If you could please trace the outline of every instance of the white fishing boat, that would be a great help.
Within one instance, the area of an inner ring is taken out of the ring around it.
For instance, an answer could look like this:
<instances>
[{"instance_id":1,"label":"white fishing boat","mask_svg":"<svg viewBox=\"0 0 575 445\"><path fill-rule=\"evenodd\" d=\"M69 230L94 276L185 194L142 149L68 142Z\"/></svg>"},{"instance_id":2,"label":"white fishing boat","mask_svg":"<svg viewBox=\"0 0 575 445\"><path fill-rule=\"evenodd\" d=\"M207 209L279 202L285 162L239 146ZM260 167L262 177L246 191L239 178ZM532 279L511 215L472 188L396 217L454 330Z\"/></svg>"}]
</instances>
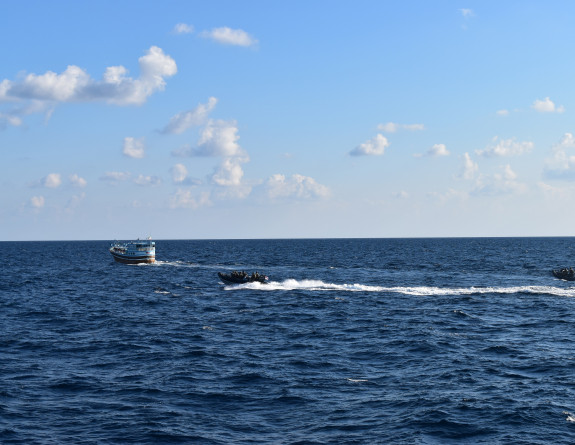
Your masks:
<instances>
[{"instance_id":1,"label":"white fishing boat","mask_svg":"<svg viewBox=\"0 0 575 445\"><path fill-rule=\"evenodd\" d=\"M118 262L128 264L153 263L155 262L155 242L149 237L145 240L140 240L125 242L120 242L116 241L110 245L109 250L115 261Z\"/></svg>"}]
</instances>

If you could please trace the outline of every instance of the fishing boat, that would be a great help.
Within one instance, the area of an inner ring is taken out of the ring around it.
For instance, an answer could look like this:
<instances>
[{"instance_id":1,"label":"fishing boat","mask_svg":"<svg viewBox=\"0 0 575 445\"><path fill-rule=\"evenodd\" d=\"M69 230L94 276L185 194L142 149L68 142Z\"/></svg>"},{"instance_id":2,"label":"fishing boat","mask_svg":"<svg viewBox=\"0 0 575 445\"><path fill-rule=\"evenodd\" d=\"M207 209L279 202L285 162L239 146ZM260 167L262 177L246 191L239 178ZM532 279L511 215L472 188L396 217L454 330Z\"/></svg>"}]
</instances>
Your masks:
<instances>
[{"instance_id":1,"label":"fishing boat","mask_svg":"<svg viewBox=\"0 0 575 445\"><path fill-rule=\"evenodd\" d=\"M118 262L128 264L153 263L155 262L155 242L149 237L145 240L140 240L125 242L120 242L116 241L110 245L109 250L115 261Z\"/></svg>"},{"instance_id":2,"label":"fishing boat","mask_svg":"<svg viewBox=\"0 0 575 445\"><path fill-rule=\"evenodd\" d=\"M228 274L220 272L217 273L221 281L225 284L231 285L236 284L242 284L249 283L258 282L262 284L266 284L268 277L257 272L251 274L241 271L234 271Z\"/></svg>"}]
</instances>

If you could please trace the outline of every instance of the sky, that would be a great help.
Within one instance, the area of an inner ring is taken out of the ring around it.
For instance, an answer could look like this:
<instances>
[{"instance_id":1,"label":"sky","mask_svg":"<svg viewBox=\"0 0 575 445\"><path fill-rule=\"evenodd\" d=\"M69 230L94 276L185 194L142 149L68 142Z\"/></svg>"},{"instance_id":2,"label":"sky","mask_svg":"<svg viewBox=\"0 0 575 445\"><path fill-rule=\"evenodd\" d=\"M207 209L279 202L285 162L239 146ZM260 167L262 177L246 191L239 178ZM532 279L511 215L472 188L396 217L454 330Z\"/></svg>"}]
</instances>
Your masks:
<instances>
[{"instance_id":1,"label":"sky","mask_svg":"<svg viewBox=\"0 0 575 445\"><path fill-rule=\"evenodd\" d=\"M61 1L0 0L0 175L0 240L114 240L151 236L156 239L549 236L574 236L575 186L575 26L575 3L570 1L287 1Z\"/></svg>"}]
</instances>

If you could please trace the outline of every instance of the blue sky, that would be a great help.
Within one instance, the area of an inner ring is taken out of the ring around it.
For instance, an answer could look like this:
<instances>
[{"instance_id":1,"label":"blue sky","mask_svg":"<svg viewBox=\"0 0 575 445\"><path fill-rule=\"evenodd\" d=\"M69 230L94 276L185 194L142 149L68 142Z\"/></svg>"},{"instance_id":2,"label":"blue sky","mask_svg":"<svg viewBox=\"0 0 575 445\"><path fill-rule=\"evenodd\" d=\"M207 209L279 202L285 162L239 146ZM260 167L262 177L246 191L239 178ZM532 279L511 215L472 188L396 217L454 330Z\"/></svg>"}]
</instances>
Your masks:
<instances>
[{"instance_id":1,"label":"blue sky","mask_svg":"<svg viewBox=\"0 0 575 445\"><path fill-rule=\"evenodd\" d=\"M79 2L74 1L2 1L0 36L4 43L0 68L0 240L127 239L150 235L158 238L428 237L443 236L537 236L573 234L571 202L575 194L575 64L573 57L575 3L564 1L539 2L523 1L290 2L246 1L121 1Z\"/></svg>"}]
</instances>

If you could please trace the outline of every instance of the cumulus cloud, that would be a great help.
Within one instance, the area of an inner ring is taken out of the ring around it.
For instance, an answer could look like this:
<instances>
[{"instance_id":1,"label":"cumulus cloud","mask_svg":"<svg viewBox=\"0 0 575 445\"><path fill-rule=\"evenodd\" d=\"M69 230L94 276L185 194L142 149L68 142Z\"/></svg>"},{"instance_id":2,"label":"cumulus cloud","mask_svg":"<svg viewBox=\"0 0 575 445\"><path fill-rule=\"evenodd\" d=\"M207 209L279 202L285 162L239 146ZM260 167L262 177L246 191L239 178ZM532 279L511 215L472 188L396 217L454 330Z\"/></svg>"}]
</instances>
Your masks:
<instances>
[{"instance_id":1,"label":"cumulus cloud","mask_svg":"<svg viewBox=\"0 0 575 445\"><path fill-rule=\"evenodd\" d=\"M173 31L174 34L189 34L194 32L194 26L189 24L181 23L179 23L174 26Z\"/></svg>"},{"instance_id":2,"label":"cumulus cloud","mask_svg":"<svg viewBox=\"0 0 575 445\"><path fill-rule=\"evenodd\" d=\"M108 183L112 185L116 185L121 182L127 181L130 177L131 176L129 172L106 172L105 174L100 177L100 180Z\"/></svg>"},{"instance_id":3,"label":"cumulus cloud","mask_svg":"<svg viewBox=\"0 0 575 445\"><path fill-rule=\"evenodd\" d=\"M40 180L39 185L43 187L50 188L58 188L61 184L62 182L61 175L57 173L50 173L45 177Z\"/></svg>"},{"instance_id":4,"label":"cumulus cloud","mask_svg":"<svg viewBox=\"0 0 575 445\"><path fill-rule=\"evenodd\" d=\"M493 157L516 156L524 154L532 150L535 145L531 142L527 141L521 142L517 142L514 138L506 139L501 139L494 137L492 143L482 150L476 150L476 155L487 157Z\"/></svg>"},{"instance_id":5,"label":"cumulus cloud","mask_svg":"<svg viewBox=\"0 0 575 445\"><path fill-rule=\"evenodd\" d=\"M45 199L43 196L39 195L40 196L34 196L30 199L29 203L32 208L39 209L45 206Z\"/></svg>"},{"instance_id":6,"label":"cumulus cloud","mask_svg":"<svg viewBox=\"0 0 575 445\"><path fill-rule=\"evenodd\" d=\"M386 147L390 145L386 137L378 133L375 137L361 144L348 153L353 156L376 155L383 155L385 151Z\"/></svg>"},{"instance_id":7,"label":"cumulus cloud","mask_svg":"<svg viewBox=\"0 0 575 445\"><path fill-rule=\"evenodd\" d=\"M136 178L135 177L134 182L136 185L143 186L153 186L160 185L162 181L160 180L162 179L157 176L146 176L141 174Z\"/></svg>"},{"instance_id":8,"label":"cumulus cloud","mask_svg":"<svg viewBox=\"0 0 575 445\"><path fill-rule=\"evenodd\" d=\"M172 152L173 156L194 156L217 157L224 157L247 156L238 143L239 138L237 125L235 121L213 120L209 120L206 126L202 129L197 147L192 147L186 146Z\"/></svg>"},{"instance_id":9,"label":"cumulus cloud","mask_svg":"<svg viewBox=\"0 0 575 445\"><path fill-rule=\"evenodd\" d=\"M210 39L224 45L242 46L247 47L256 45L258 41L246 32L240 29L232 29L228 27L222 27L218 28L215 28L209 31L205 31L200 34L202 37Z\"/></svg>"},{"instance_id":10,"label":"cumulus cloud","mask_svg":"<svg viewBox=\"0 0 575 445\"><path fill-rule=\"evenodd\" d=\"M192 110L179 113L172 117L167 125L161 131L162 134L180 134L192 127L202 125L206 123L208 115L214 108L217 103L217 99L211 96L206 104L200 104Z\"/></svg>"},{"instance_id":11,"label":"cumulus cloud","mask_svg":"<svg viewBox=\"0 0 575 445\"><path fill-rule=\"evenodd\" d=\"M173 209L180 208L187 208L196 209L203 206L212 205L209 197L209 193L205 192L202 193L198 196L193 196L191 190L186 190L178 189L170 198L169 203L169 207Z\"/></svg>"},{"instance_id":12,"label":"cumulus cloud","mask_svg":"<svg viewBox=\"0 0 575 445\"><path fill-rule=\"evenodd\" d=\"M390 133L394 133L399 130L416 131L421 131L425 129L423 124L401 124L390 122L378 125L377 129L384 132Z\"/></svg>"},{"instance_id":13,"label":"cumulus cloud","mask_svg":"<svg viewBox=\"0 0 575 445\"><path fill-rule=\"evenodd\" d=\"M84 188L87 184L87 181L83 178L78 175L78 174L74 174L69 176L69 180L72 186L80 188Z\"/></svg>"},{"instance_id":14,"label":"cumulus cloud","mask_svg":"<svg viewBox=\"0 0 575 445\"><path fill-rule=\"evenodd\" d=\"M518 175L511 169L510 165L502 166L502 172L491 175L480 176L477 181L476 187L472 192L473 195L494 196L508 194L516 194L525 192L528 189L526 185L517 181Z\"/></svg>"},{"instance_id":15,"label":"cumulus cloud","mask_svg":"<svg viewBox=\"0 0 575 445\"><path fill-rule=\"evenodd\" d=\"M424 153L422 154L415 154L414 157L424 157L422 156L435 157L447 156L451 153L445 148L447 147L443 144L434 144L433 146Z\"/></svg>"},{"instance_id":16,"label":"cumulus cloud","mask_svg":"<svg viewBox=\"0 0 575 445\"><path fill-rule=\"evenodd\" d=\"M501 109L496 112L497 115L502 116L508 116L509 114L509 110L505 109Z\"/></svg>"},{"instance_id":17,"label":"cumulus cloud","mask_svg":"<svg viewBox=\"0 0 575 445\"><path fill-rule=\"evenodd\" d=\"M540 100L535 100L531 107L538 112L547 113L563 113L566 109L562 106L556 106L554 102L548 97L544 98L546 99Z\"/></svg>"},{"instance_id":18,"label":"cumulus cloud","mask_svg":"<svg viewBox=\"0 0 575 445\"><path fill-rule=\"evenodd\" d=\"M263 185L266 196L272 200L301 199L320 199L328 197L330 194L329 188L318 183L312 178L298 174L294 174L288 177L282 174L276 174L268 178Z\"/></svg>"},{"instance_id":19,"label":"cumulus cloud","mask_svg":"<svg viewBox=\"0 0 575 445\"><path fill-rule=\"evenodd\" d=\"M139 159L144 157L145 153L144 152L144 138L137 139L133 137L125 137L123 144L123 154L128 157L135 158Z\"/></svg>"},{"instance_id":20,"label":"cumulus cloud","mask_svg":"<svg viewBox=\"0 0 575 445\"><path fill-rule=\"evenodd\" d=\"M214 183L220 186L236 186L240 185L244 173L241 164L247 161L243 158L225 158L216 170L211 178Z\"/></svg>"},{"instance_id":21,"label":"cumulus cloud","mask_svg":"<svg viewBox=\"0 0 575 445\"><path fill-rule=\"evenodd\" d=\"M21 80L15 81L4 79L0 84L0 103L5 102L37 101L44 102L80 102L103 101L118 105L138 105L144 103L150 95L157 91L163 90L166 84L165 79L177 73L177 67L175 61L160 48L152 45L145 55L139 58L140 77L135 79L127 76L128 70L122 66L114 66L106 68L102 80L93 80L84 69L74 65L70 65L60 74L50 71L43 74L28 73Z\"/></svg>"},{"instance_id":22,"label":"cumulus cloud","mask_svg":"<svg viewBox=\"0 0 575 445\"><path fill-rule=\"evenodd\" d=\"M472 180L475 176L478 171L478 164L473 161L467 151L462 157L462 165L461 172L459 177L466 180Z\"/></svg>"},{"instance_id":23,"label":"cumulus cloud","mask_svg":"<svg viewBox=\"0 0 575 445\"><path fill-rule=\"evenodd\" d=\"M462 16L466 18L470 18L474 16L475 14L473 10L471 9L466 8L462 8L458 10Z\"/></svg>"},{"instance_id":24,"label":"cumulus cloud","mask_svg":"<svg viewBox=\"0 0 575 445\"><path fill-rule=\"evenodd\" d=\"M552 147L552 156L546 159L543 174L546 179L554 179L575 180L575 137L570 133L565 133L564 135L558 143Z\"/></svg>"},{"instance_id":25,"label":"cumulus cloud","mask_svg":"<svg viewBox=\"0 0 575 445\"><path fill-rule=\"evenodd\" d=\"M171 153L175 156L194 156L217 157L222 158L221 162L214 170L213 174L207 180L218 188L215 192L217 197L230 197L243 198L251 192L251 187L242 183L244 172L241 165L249 161L249 157L238 143L239 138L237 125L235 121L214 120L210 119L201 130L199 139L196 147L185 146ZM199 181L186 178L187 171L182 164L177 164L172 169L172 177L175 183L197 185ZM214 99L212 106L216 104Z\"/></svg>"},{"instance_id":26,"label":"cumulus cloud","mask_svg":"<svg viewBox=\"0 0 575 445\"><path fill-rule=\"evenodd\" d=\"M435 144L428 150L427 154L430 156L447 156L450 154L445 145L443 144Z\"/></svg>"}]
</instances>

